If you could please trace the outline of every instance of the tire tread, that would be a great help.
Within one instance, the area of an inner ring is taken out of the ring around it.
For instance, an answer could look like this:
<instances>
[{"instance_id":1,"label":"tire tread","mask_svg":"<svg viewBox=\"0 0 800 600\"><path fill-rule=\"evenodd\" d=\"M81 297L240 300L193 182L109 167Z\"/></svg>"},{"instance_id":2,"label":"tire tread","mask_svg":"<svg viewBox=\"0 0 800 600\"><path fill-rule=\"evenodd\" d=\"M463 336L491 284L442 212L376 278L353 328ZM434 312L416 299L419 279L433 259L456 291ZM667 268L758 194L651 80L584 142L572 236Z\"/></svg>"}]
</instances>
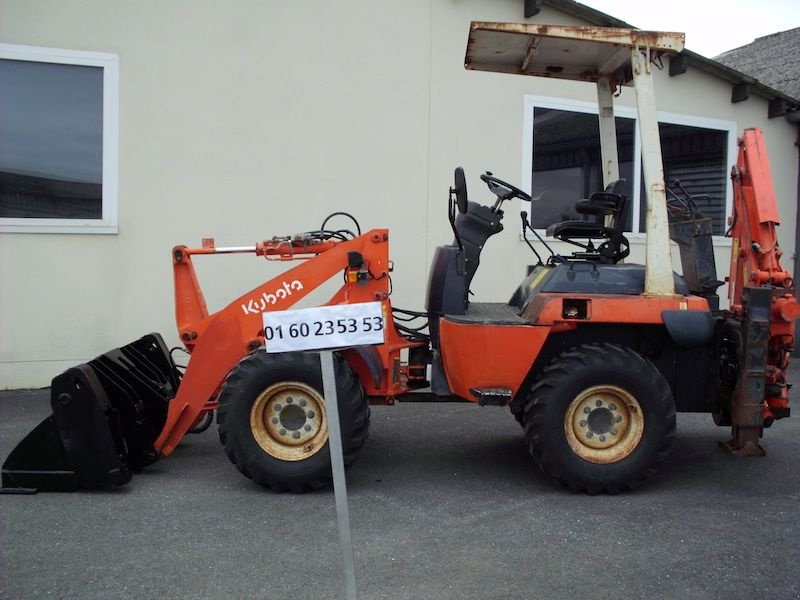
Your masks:
<instances>
[{"instance_id":1,"label":"tire tread","mask_svg":"<svg viewBox=\"0 0 800 600\"><path fill-rule=\"evenodd\" d=\"M330 473L320 474L299 481L266 472L230 434L229 420L235 403L246 396L248 384L265 368L280 370L301 363L307 369L320 369L317 355L306 353L291 353L267 355L262 349L254 351L241 360L226 378L219 396L219 406L217 410L217 419L220 441L228 458L244 476L263 486L278 492L304 493L328 486L332 478ZM356 460L368 437L370 418L370 410L362 385L346 361L335 353L334 358L334 371L336 376L340 415L350 414L351 433L347 439L342 438L344 465L349 466Z\"/></svg>"},{"instance_id":2,"label":"tire tread","mask_svg":"<svg viewBox=\"0 0 800 600\"><path fill-rule=\"evenodd\" d=\"M522 417L526 441L530 453L542 471L558 483L576 492L595 494L603 492L614 494L635 488L655 473L662 462L667 458L675 433L675 406L669 386L651 362L632 349L608 343L596 343L578 346L555 357L551 363L543 368L539 376L528 391ZM652 386L657 392L652 402L665 408L666 432L659 441L653 457L646 468L640 470L631 477L621 481L602 481L588 480L570 472L554 454L553 443L554 432L550 431L545 423L546 417L560 390L574 374L582 369L607 368L611 366L624 369L634 377L643 379L656 378L658 385Z\"/></svg>"}]
</instances>

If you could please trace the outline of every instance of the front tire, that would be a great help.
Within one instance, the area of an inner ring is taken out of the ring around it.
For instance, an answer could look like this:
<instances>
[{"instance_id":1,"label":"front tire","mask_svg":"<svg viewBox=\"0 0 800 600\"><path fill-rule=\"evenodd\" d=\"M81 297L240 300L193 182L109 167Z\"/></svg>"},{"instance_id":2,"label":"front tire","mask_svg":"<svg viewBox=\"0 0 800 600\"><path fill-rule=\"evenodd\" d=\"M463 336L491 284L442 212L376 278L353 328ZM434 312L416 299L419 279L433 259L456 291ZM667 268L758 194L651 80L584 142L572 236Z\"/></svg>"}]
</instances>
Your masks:
<instances>
[{"instance_id":1,"label":"front tire","mask_svg":"<svg viewBox=\"0 0 800 600\"><path fill-rule=\"evenodd\" d=\"M609 344L581 345L558 356L547 366L529 391L523 417L526 441L530 452L544 472L560 483L575 491L616 493L633 488L655 473L668 454L675 432L675 405L668 383L652 363L631 349Z\"/></svg>"},{"instance_id":2,"label":"front tire","mask_svg":"<svg viewBox=\"0 0 800 600\"><path fill-rule=\"evenodd\" d=\"M305 353L268 354L261 349L246 356L229 374L220 393L217 415L220 440L228 457L242 474L259 484L277 491L289 491L300 493L328 486L331 480L331 468L328 438L328 422L318 355ZM369 426L369 408L363 387L347 363L335 354L334 365L345 467L356 459L367 437Z\"/></svg>"}]
</instances>

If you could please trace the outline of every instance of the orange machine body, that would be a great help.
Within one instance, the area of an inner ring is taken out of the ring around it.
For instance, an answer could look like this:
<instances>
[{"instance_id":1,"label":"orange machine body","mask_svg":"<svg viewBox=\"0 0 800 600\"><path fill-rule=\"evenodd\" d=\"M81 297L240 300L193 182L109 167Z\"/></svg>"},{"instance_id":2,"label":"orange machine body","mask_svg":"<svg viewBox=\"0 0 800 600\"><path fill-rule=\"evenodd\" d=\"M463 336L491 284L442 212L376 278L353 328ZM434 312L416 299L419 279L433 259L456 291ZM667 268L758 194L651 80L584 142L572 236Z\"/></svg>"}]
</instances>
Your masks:
<instances>
[{"instance_id":1,"label":"orange machine body","mask_svg":"<svg viewBox=\"0 0 800 600\"><path fill-rule=\"evenodd\" d=\"M662 313L666 310L709 310L707 299L694 296L652 297L641 296L539 293L521 315L529 323L516 325L478 324L465 323L443 317L440 327L442 359L448 383L454 394L472 401L478 400L470 390L477 388L505 388L511 391L512 396L516 396L550 335L573 330L582 324L663 325ZM570 303L583 300L586 311L572 317L564 314L565 299ZM476 352L480 352L480 360L476 360Z\"/></svg>"}]
</instances>

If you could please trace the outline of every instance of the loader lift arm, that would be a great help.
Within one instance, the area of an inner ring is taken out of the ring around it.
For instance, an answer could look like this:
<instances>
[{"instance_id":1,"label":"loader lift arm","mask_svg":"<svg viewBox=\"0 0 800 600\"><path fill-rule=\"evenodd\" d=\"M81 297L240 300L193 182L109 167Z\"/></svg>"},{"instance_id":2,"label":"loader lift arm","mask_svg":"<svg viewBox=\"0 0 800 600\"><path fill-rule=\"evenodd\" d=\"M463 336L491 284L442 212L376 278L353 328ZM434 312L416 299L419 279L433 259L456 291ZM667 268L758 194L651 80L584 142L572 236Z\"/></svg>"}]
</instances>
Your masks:
<instances>
[{"instance_id":1,"label":"loader lift arm","mask_svg":"<svg viewBox=\"0 0 800 600\"><path fill-rule=\"evenodd\" d=\"M197 250L178 245L173 251L176 320L180 337L192 356L175 397L169 404L166 423L153 447L164 457L172 452L201 413L207 401L215 397L229 372L246 354L264 345L262 312L288 309L339 272L345 271L345 283L325 305L382 301L386 327L386 343L378 347L382 366L398 364L400 349L423 345L406 339L395 330L391 317L388 247L389 230L375 229L350 240L311 241L299 236L290 240L264 241L251 248L219 249L209 242ZM248 252L278 260L300 260L304 262L264 283L236 299L219 311L209 315L192 261L192 256L233 252ZM405 391L399 379L384 372L377 383L366 371L361 379L367 383L367 394L391 397Z\"/></svg>"}]
</instances>

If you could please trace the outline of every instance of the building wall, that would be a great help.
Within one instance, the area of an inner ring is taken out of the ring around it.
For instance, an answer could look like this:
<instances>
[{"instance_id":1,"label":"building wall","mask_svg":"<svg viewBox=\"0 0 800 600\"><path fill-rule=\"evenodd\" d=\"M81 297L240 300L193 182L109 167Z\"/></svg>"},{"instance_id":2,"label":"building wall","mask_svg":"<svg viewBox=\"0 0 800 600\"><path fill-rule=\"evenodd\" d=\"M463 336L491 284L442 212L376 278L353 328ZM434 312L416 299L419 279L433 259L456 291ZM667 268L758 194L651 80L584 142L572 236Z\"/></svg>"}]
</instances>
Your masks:
<instances>
[{"instance_id":1,"label":"building wall","mask_svg":"<svg viewBox=\"0 0 800 600\"><path fill-rule=\"evenodd\" d=\"M363 229L389 226L395 267L393 300L396 306L422 309L428 264L435 246L453 238L446 220L447 192L455 165L465 166L472 199L490 198L477 175L487 169L510 181L520 181L523 171L523 107L526 94L595 101L593 85L464 71L463 63L469 20L522 21L522 0L412 0L399 4L354 0L332 3L187 0L126 2L111 0L5 0L0 23L0 42L119 54L119 233L115 235L0 234L0 388L41 386L65 368L150 331L159 331L175 346L170 251L175 244L199 245L202 237L214 236L219 245L244 245L276 235L315 229L329 212L342 209L357 215ZM783 218L781 237L787 257L793 252L798 162L794 128L781 119L767 120L766 102L758 97L736 105L730 103L730 85L693 69L678 78L656 73L659 110L737 121L738 129L757 125L765 130ZM509 207L506 231L489 242L473 286L477 299L506 300L533 258L519 236L517 206ZM284 267L249 256L198 259L198 270L212 311ZM545 9L535 21L577 25L572 17ZM717 256L721 274L727 271L728 247L722 243ZM643 260L643 240L635 240L631 260ZM618 102L633 105L633 90L626 88Z\"/></svg>"}]
</instances>

